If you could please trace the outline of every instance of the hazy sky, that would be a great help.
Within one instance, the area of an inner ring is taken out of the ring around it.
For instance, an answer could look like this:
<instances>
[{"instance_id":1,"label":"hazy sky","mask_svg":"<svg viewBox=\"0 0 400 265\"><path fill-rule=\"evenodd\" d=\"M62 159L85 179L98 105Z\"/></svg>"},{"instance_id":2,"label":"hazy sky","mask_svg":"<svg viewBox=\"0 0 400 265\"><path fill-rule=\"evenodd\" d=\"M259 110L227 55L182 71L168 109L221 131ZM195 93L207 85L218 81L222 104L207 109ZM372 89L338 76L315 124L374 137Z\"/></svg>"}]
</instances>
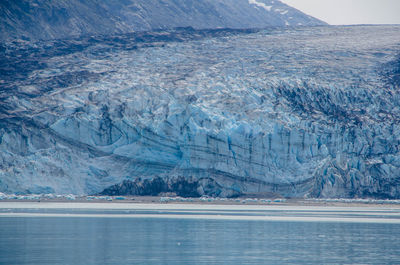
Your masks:
<instances>
[{"instance_id":1,"label":"hazy sky","mask_svg":"<svg viewBox=\"0 0 400 265\"><path fill-rule=\"evenodd\" d=\"M400 0L281 0L281 1L298 9L309 15L313 16L333 25L352 24L400 24Z\"/></svg>"}]
</instances>

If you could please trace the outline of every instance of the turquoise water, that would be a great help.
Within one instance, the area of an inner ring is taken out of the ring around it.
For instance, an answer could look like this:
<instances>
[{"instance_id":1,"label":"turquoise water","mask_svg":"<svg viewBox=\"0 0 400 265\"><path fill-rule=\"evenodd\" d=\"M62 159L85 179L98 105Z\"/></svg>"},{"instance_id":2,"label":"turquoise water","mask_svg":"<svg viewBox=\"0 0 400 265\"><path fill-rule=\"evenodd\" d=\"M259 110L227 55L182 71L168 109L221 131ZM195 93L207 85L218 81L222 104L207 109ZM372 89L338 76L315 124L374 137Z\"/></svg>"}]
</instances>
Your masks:
<instances>
[{"instance_id":1,"label":"turquoise water","mask_svg":"<svg viewBox=\"0 0 400 265\"><path fill-rule=\"evenodd\" d=\"M141 218L125 218L118 214L114 215L105 209L100 216L98 208L95 215L90 216L90 210L81 210L82 216L76 210L66 209L55 209L59 215L50 216L39 214L50 210L36 209L38 213L34 215L0 217L0 264L400 264L400 224L380 222L378 214L377 223L317 221L281 221L241 219L234 218L226 219L210 218L200 215L195 218L178 218L183 213L175 209L175 218L148 216L140 210ZM20 212L31 212L36 210L7 209L0 209L0 213ZM288 210L277 209L272 212L275 216L288 215ZM167 214L168 210L154 210L147 210L152 213ZM212 215L219 215L219 211L213 210ZM234 217L236 211L230 210Z\"/></svg>"}]
</instances>

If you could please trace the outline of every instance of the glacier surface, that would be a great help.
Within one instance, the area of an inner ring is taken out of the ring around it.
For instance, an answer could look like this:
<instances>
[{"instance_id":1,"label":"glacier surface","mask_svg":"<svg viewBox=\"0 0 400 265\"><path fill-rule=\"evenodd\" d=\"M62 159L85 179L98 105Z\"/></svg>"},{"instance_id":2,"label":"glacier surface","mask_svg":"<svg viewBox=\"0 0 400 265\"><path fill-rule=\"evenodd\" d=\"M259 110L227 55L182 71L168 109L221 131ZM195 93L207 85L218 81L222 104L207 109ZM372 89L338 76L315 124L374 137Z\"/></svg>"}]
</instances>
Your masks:
<instances>
[{"instance_id":1,"label":"glacier surface","mask_svg":"<svg viewBox=\"0 0 400 265\"><path fill-rule=\"evenodd\" d=\"M21 193L97 194L109 190L114 194L131 192L127 187L148 185L174 185L180 181L193 184L199 195L209 194L219 196L272 193L295 197L357 197L400 198L400 89L400 26L353 26L349 27L306 27L286 29L246 30L196 30L192 28L35 42L19 40L0 46L4 56L0 58L0 193Z\"/></svg>"}]
</instances>

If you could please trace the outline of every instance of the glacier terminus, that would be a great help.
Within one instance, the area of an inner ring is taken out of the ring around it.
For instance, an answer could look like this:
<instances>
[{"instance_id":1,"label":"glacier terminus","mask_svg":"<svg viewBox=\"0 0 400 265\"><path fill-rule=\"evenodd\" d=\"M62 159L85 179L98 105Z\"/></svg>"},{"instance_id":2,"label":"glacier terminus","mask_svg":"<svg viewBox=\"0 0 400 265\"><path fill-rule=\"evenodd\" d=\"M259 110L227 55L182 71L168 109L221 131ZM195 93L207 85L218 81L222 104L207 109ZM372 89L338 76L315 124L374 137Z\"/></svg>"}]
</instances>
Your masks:
<instances>
[{"instance_id":1,"label":"glacier terminus","mask_svg":"<svg viewBox=\"0 0 400 265\"><path fill-rule=\"evenodd\" d=\"M161 192L175 192L183 196L215 196L228 197L250 194L272 193L290 197L346 197L400 198L400 26L306 26L262 29L199 29L188 27L121 33L89 35L48 40L9 40L1 44L0 69L0 192L9 193L108 194L156 195Z\"/></svg>"}]
</instances>

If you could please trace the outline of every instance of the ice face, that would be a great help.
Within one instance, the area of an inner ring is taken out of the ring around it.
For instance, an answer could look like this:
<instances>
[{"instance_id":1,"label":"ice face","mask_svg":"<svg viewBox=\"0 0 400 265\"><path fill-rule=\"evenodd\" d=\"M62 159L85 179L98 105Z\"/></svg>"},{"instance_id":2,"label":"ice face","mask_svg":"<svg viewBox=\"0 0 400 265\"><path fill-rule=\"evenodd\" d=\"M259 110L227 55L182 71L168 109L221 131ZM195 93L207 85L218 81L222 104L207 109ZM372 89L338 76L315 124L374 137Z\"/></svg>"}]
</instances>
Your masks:
<instances>
[{"instance_id":1,"label":"ice face","mask_svg":"<svg viewBox=\"0 0 400 265\"><path fill-rule=\"evenodd\" d=\"M126 180L159 176L165 178L181 176L198 179L211 178L223 188L244 193L273 192L288 196L343 197L365 196L384 197L399 197L398 179L400 172L399 136L398 52L400 40L400 26L360 26L356 27L329 27L248 31L217 30L197 31L188 29L119 35L111 37L29 43L21 42L5 45L6 56L4 60L14 72L10 75L2 75L0 114L0 192L93 194Z\"/></svg>"}]
</instances>

